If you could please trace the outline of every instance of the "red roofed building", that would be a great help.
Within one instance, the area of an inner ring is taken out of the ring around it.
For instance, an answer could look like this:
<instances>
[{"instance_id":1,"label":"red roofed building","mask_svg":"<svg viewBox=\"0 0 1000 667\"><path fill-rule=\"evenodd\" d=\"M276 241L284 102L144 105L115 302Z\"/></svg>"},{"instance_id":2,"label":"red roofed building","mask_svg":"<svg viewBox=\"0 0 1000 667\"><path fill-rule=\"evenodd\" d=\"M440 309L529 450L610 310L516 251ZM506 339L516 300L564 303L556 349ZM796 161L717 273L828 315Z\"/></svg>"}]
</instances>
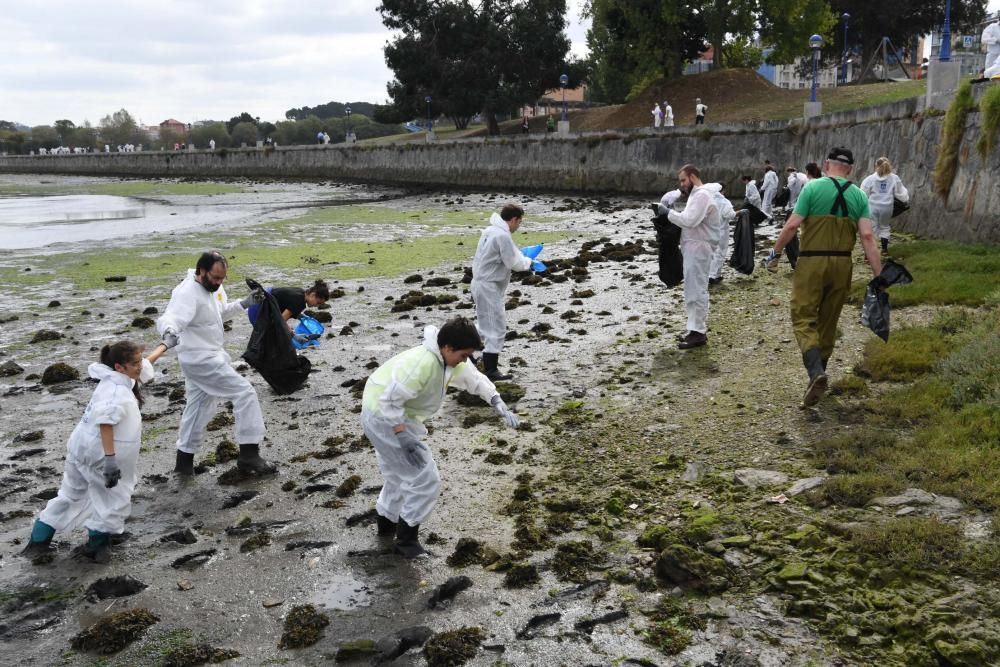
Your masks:
<instances>
[{"instance_id":1,"label":"red roofed building","mask_svg":"<svg viewBox=\"0 0 1000 667\"><path fill-rule=\"evenodd\" d=\"M161 130L167 130L175 134L182 136L186 134L186 125L183 123L175 119L169 119L160 123L159 126Z\"/></svg>"}]
</instances>

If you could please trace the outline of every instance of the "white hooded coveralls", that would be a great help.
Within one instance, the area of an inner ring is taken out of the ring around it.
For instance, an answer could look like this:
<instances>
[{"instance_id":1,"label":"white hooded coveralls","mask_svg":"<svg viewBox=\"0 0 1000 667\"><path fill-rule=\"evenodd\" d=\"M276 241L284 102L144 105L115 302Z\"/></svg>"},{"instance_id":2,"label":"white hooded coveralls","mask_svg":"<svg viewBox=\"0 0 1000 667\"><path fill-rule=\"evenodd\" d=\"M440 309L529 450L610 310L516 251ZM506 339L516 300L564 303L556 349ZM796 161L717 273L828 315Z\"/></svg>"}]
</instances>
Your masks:
<instances>
[{"instance_id":1,"label":"white hooded coveralls","mask_svg":"<svg viewBox=\"0 0 1000 667\"><path fill-rule=\"evenodd\" d=\"M885 176L880 176L876 173L871 174L862 181L861 189L868 197L872 222L876 236L881 239L889 239L891 232L891 221L895 197L905 202L910 201L908 192L897 175L891 172Z\"/></svg>"},{"instance_id":2,"label":"white hooded coveralls","mask_svg":"<svg viewBox=\"0 0 1000 667\"><path fill-rule=\"evenodd\" d=\"M235 436L238 444L261 444L265 433L263 417L256 392L250 382L232 369L230 356L223 350L224 336L223 322L244 311L240 302L229 302L223 287L212 293L194 280L195 270L189 268L187 276L173 291L167 307L156 323L161 336L168 328L179 335L177 354L185 380L186 402L179 429L177 447L180 451L194 454L200 448L208 423L216 411L216 399L232 400L235 420Z\"/></svg>"},{"instance_id":3,"label":"white hooded coveralls","mask_svg":"<svg viewBox=\"0 0 1000 667\"><path fill-rule=\"evenodd\" d=\"M707 318L709 310L708 279L713 254L720 238L721 224L719 211L713 193L703 185L692 189L684 211L671 210L668 214L669 220L682 228L680 246L683 257L684 293L688 332L706 333L707 329Z\"/></svg>"},{"instance_id":4,"label":"white hooded coveralls","mask_svg":"<svg viewBox=\"0 0 1000 667\"><path fill-rule=\"evenodd\" d=\"M490 219L489 226L482 232L473 261L473 279L471 283L471 293L476 306L477 327L484 343L484 352L498 354L502 351L506 332L505 295L512 271L528 271L532 265L532 260L524 255L514 242L508 223L501 218L499 214L493 213Z\"/></svg>"},{"instance_id":5,"label":"white hooded coveralls","mask_svg":"<svg viewBox=\"0 0 1000 667\"><path fill-rule=\"evenodd\" d=\"M88 368L89 377L100 381L79 422L69 437L63 477L57 496L49 501L39 516L40 520L57 531L73 530L82 526L90 530L116 535L123 533L125 521L131 510L131 498L138 480L137 464L141 443L142 424L138 403L132 391L133 379L101 363L93 363ZM120 481L112 489L105 488L103 469L105 456L100 433L100 424L112 424L115 456L121 473ZM144 358L142 379L152 378L152 365Z\"/></svg>"},{"instance_id":6,"label":"white hooded coveralls","mask_svg":"<svg viewBox=\"0 0 1000 667\"><path fill-rule=\"evenodd\" d=\"M365 433L374 446L378 463L384 482L376 504L377 513L395 523L402 519L411 526L422 524L432 512L440 493L440 476L432 455L423 467L418 469L407 462L393 427L401 424L420 441L428 434L423 422L440 410L448 385L479 395L488 404L498 393L494 385L471 363L464 362L452 368L446 366L437 343L438 327L426 326L423 344L396 355L382 365L368 378L363 395L361 421Z\"/></svg>"},{"instance_id":7,"label":"white hooded coveralls","mask_svg":"<svg viewBox=\"0 0 1000 667\"><path fill-rule=\"evenodd\" d=\"M729 227L737 215L731 203L722 193L722 186L718 183L708 183L702 186L712 193L720 218L720 229L718 243L714 251L709 271L709 278L718 279L721 275L723 267L727 258L731 232Z\"/></svg>"},{"instance_id":8,"label":"white hooded coveralls","mask_svg":"<svg viewBox=\"0 0 1000 667\"><path fill-rule=\"evenodd\" d=\"M988 78L996 74L1000 73L1000 44L1000 21L988 24L981 35L981 42L987 46L984 76Z\"/></svg>"},{"instance_id":9,"label":"white hooded coveralls","mask_svg":"<svg viewBox=\"0 0 1000 667\"><path fill-rule=\"evenodd\" d=\"M808 181L807 175L800 172L795 172L788 175L787 180L787 186L789 190L789 196L788 209L793 210L801 190Z\"/></svg>"},{"instance_id":10,"label":"white hooded coveralls","mask_svg":"<svg viewBox=\"0 0 1000 667\"><path fill-rule=\"evenodd\" d=\"M778 186L778 179L777 175L772 169L765 173L763 181L762 204L761 210L771 218L773 215L773 200L776 195Z\"/></svg>"},{"instance_id":11,"label":"white hooded coveralls","mask_svg":"<svg viewBox=\"0 0 1000 667\"><path fill-rule=\"evenodd\" d=\"M746 183L745 198L745 203L753 206L759 209L762 209L762 202L760 193L754 181L751 180Z\"/></svg>"}]
</instances>

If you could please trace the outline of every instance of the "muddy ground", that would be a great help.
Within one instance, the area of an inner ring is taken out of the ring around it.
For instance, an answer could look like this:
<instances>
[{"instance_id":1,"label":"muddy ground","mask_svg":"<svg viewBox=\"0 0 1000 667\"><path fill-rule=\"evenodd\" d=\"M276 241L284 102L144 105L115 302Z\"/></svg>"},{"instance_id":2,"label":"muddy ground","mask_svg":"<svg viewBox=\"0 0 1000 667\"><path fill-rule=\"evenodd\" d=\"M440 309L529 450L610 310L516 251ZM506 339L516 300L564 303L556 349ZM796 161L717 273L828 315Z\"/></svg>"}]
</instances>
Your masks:
<instances>
[{"instance_id":1,"label":"muddy ground","mask_svg":"<svg viewBox=\"0 0 1000 667\"><path fill-rule=\"evenodd\" d=\"M84 379L43 386L38 377L51 362L64 361L83 375L101 343L124 335L154 345L155 331L131 326L147 307L164 308L176 279L155 285L125 281L87 289L2 286L15 295L17 319L0 324L4 356L25 369L0 381L0 583L0 625L7 665L164 665L171 650L200 643L237 651L231 664L320 664L347 657L345 642L383 639L404 628L427 626L434 632L481 627L469 665L797 665L864 664L869 660L787 611L791 594L766 566L782 554L753 548L767 531L793 533L817 514L793 496L780 505L767 502L800 479L823 475L809 463L809 443L845 428L840 397L829 397L814 411L797 408L806 381L788 319L789 268L741 277L727 268L723 284L711 290L710 346L681 353L673 340L685 327L681 288L667 289L656 278L655 238L644 199L590 199L497 193L393 194L393 207L466 211L477 229L485 211L508 199L528 200L524 230L532 232L532 215L549 214L540 228L553 236L541 259L560 267L536 284L511 283L508 342L500 363L511 366L524 395L514 406L527 428L506 431L490 409L447 399L428 439L444 479L441 501L421 531L432 557L407 563L376 539L371 513L380 482L371 447L361 439L358 396L349 387L395 353L420 343L422 326L471 313L464 262L421 267L422 278L449 278L443 287L404 282L412 268L379 277L335 281L345 294L331 301L329 337L307 353L315 370L304 390L281 398L238 359L251 329L245 319L234 320L226 347L258 391L269 431L262 453L281 464L278 477L224 486L219 479L234 464L217 460L216 447L233 436L223 416L197 459L203 471L187 483L172 478L176 430L183 407L183 382L173 354L158 365L159 377L146 393L142 474L124 541L106 566L77 562L69 554L85 534L57 535L58 554L53 563L34 565L18 557L33 518L59 485L65 443L93 389ZM709 547L725 563L721 586L704 573L672 578L656 545L636 539L652 525L688 523L709 511L740 514L750 526ZM70 639L105 615L142 607L159 619L132 644L111 656L71 648ZM330 619L317 642L304 648L279 648L285 617L299 605L313 605ZM848 375L870 333L859 325L857 307L846 307L841 322L843 334L831 364L832 381ZM147 586L131 596L87 600L86 589L100 578L129 574ZM394 302L412 289L459 298L453 303L392 313ZM461 575L469 586L432 610L427 603L438 586ZM780 472L781 477L740 486L733 472L748 468ZM446 563L462 539L478 540L471 565ZM35 255L28 251L3 255L4 265L31 267ZM390 664L423 666L428 660L414 647ZM38 328L58 330L62 339L28 343ZM177 232L173 239L197 247L199 232ZM352 475L361 478L356 492L336 491ZM361 641L359 665L373 660L370 646ZM914 310L900 312L894 324L923 316ZM120 242L89 250L121 253ZM762 248L775 229L758 229ZM662 633L664 608L674 630Z\"/></svg>"}]
</instances>

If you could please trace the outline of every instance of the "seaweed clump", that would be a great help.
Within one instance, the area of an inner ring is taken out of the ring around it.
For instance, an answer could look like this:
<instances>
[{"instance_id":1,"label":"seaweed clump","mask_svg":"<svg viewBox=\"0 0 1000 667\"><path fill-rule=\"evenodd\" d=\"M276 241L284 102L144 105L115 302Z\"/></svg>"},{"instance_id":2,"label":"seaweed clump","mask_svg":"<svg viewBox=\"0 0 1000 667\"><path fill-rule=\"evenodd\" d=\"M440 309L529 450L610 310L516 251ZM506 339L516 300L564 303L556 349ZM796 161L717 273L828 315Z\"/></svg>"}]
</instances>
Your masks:
<instances>
[{"instance_id":1,"label":"seaweed clump","mask_svg":"<svg viewBox=\"0 0 1000 667\"><path fill-rule=\"evenodd\" d=\"M339 485L335 492L336 496L340 498L345 498L351 496L360 486L362 482L362 478L357 475L352 475Z\"/></svg>"},{"instance_id":2,"label":"seaweed clump","mask_svg":"<svg viewBox=\"0 0 1000 667\"><path fill-rule=\"evenodd\" d=\"M321 613L312 605L302 605L292 608L285 620L284 631L278 645L279 649L299 648L311 645L317 642L321 636L322 629L329 624L329 619L326 614Z\"/></svg>"},{"instance_id":3,"label":"seaweed clump","mask_svg":"<svg viewBox=\"0 0 1000 667\"><path fill-rule=\"evenodd\" d=\"M601 558L593 549L591 543L584 541L569 541L558 545L551 562L552 569L560 580L581 583L588 581L589 571L599 564Z\"/></svg>"},{"instance_id":4,"label":"seaweed clump","mask_svg":"<svg viewBox=\"0 0 1000 667\"><path fill-rule=\"evenodd\" d=\"M100 620L71 639L72 648L83 651L92 651L101 654L109 655L120 651L136 639L147 629L159 621L159 618L146 609L142 608L136 608L114 614Z\"/></svg>"},{"instance_id":5,"label":"seaweed clump","mask_svg":"<svg viewBox=\"0 0 1000 667\"><path fill-rule=\"evenodd\" d=\"M485 634L480 627L463 627L458 629L439 633L430 638L424 648L423 652L429 667L456 667L465 663L475 657L481 644L485 638Z\"/></svg>"}]
</instances>

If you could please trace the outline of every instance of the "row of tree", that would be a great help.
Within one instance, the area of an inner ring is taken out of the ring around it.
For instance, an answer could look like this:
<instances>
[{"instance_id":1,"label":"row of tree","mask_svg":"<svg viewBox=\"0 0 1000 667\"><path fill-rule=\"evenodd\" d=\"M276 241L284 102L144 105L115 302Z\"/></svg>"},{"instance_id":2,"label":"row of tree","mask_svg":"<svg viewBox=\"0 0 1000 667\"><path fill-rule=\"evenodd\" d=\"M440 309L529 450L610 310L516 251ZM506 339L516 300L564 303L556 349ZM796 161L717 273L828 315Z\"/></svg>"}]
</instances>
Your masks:
<instances>
[{"instance_id":1,"label":"row of tree","mask_svg":"<svg viewBox=\"0 0 1000 667\"><path fill-rule=\"evenodd\" d=\"M383 0L378 8L385 26L397 34L384 48L385 59L395 78L387 85L391 104L373 111L375 119L396 122L428 115L449 117L462 129L476 113L483 112L492 134L498 131L495 115L535 101L546 91L560 87L560 74L568 74L570 88L585 78L589 82L592 99L618 104L658 79L680 76L685 65L713 46L714 67L758 67L765 59L759 43L768 47L767 61L788 64L809 53L809 36L819 33L824 39L823 59L836 62L846 52L859 53L867 63L885 35L902 48L943 23L944 1L896 0L892 3L863 0L587 0L585 12L592 22L587 38L590 55L583 63L568 58L565 0ZM986 0L954 0L951 4L952 24L956 30L973 26L984 16ZM850 14L846 44L842 14Z\"/></svg>"},{"instance_id":2,"label":"row of tree","mask_svg":"<svg viewBox=\"0 0 1000 667\"><path fill-rule=\"evenodd\" d=\"M84 148L94 151L103 151L105 144L115 151L119 145L131 144L148 150L171 149L177 144L191 143L200 148L206 148L213 139L217 148L238 147L243 144L254 145L256 141L269 138L280 145L296 145L317 143L317 134L325 131L334 143L345 141L347 131L352 131L359 140L404 132L400 125L378 123L361 114L353 114L349 119L345 117L323 119L311 114L300 120L280 121L276 124L261 120L245 112L226 121L202 121L187 127L183 133L163 126L153 135L139 125L127 110L122 109L101 119L100 124L94 128L88 121L79 127L70 120L59 120L52 124L26 128L13 122L0 120L0 152L15 154L26 154L43 148L48 150L59 146Z\"/></svg>"}]
</instances>

